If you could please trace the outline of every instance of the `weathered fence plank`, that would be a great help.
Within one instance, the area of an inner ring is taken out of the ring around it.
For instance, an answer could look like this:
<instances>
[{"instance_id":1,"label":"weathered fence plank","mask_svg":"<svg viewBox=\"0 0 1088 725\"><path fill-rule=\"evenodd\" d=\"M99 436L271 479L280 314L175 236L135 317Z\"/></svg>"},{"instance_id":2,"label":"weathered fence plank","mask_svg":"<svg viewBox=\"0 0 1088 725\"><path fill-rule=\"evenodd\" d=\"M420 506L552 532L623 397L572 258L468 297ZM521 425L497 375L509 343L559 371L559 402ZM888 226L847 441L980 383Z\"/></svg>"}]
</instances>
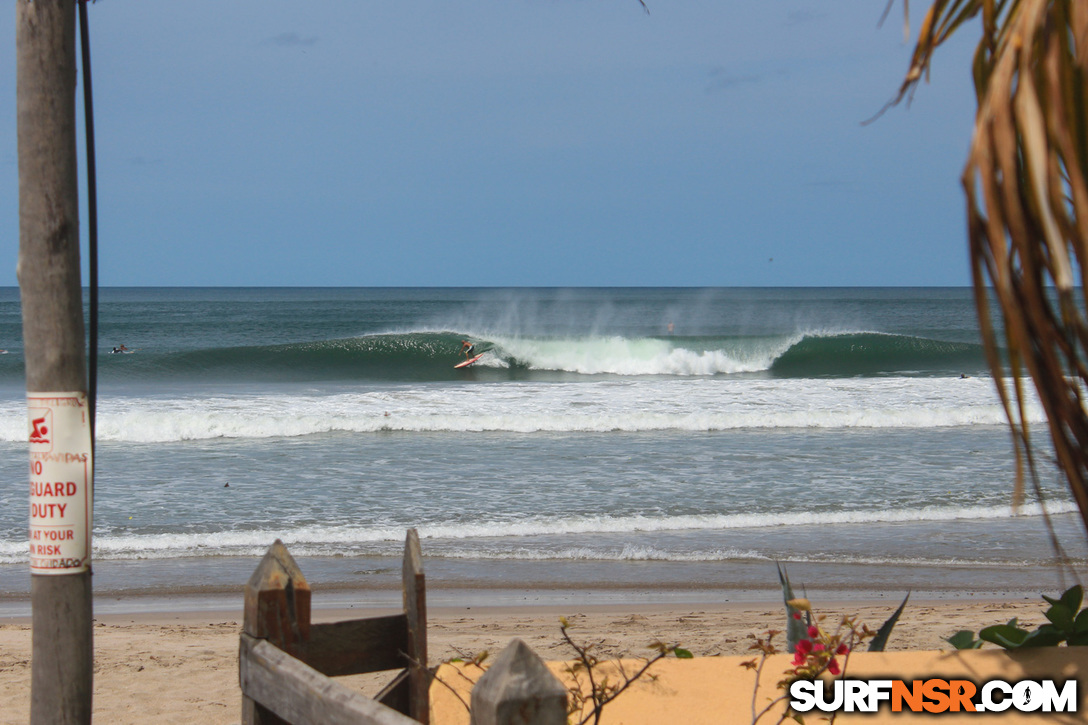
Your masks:
<instances>
[{"instance_id":1,"label":"weathered fence plank","mask_svg":"<svg viewBox=\"0 0 1088 725\"><path fill-rule=\"evenodd\" d=\"M410 705L409 670L405 669L399 672L396 677L374 696L375 700L401 713L408 713Z\"/></svg>"},{"instance_id":2,"label":"weathered fence plank","mask_svg":"<svg viewBox=\"0 0 1088 725\"><path fill-rule=\"evenodd\" d=\"M408 690L408 714L424 725L429 725L429 688L431 683L430 674L427 670L426 605L425 583L419 539L416 529L409 529L406 538L402 572L404 608L407 622Z\"/></svg>"},{"instance_id":3,"label":"weathered fence plank","mask_svg":"<svg viewBox=\"0 0 1088 725\"><path fill-rule=\"evenodd\" d=\"M359 674L404 668L407 663L402 653L408 636L407 617L403 614L323 624L311 624L309 639L299 658L315 669L330 677Z\"/></svg>"},{"instance_id":4,"label":"weathered fence plank","mask_svg":"<svg viewBox=\"0 0 1088 725\"><path fill-rule=\"evenodd\" d=\"M320 723L324 725L419 725L416 721L340 684L264 640L243 633L241 640L239 666L242 691L245 697L258 702L284 720L295 723Z\"/></svg>"},{"instance_id":5,"label":"weathered fence plank","mask_svg":"<svg viewBox=\"0 0 1088 725\"><path fill-rule=\"evenodd\" d=\"M471 695L471 725L565 725L567 721L567 692L563 685L547 668L539 657L521 639L513 639L475 685Z\"/></svg>"}]
</instances>

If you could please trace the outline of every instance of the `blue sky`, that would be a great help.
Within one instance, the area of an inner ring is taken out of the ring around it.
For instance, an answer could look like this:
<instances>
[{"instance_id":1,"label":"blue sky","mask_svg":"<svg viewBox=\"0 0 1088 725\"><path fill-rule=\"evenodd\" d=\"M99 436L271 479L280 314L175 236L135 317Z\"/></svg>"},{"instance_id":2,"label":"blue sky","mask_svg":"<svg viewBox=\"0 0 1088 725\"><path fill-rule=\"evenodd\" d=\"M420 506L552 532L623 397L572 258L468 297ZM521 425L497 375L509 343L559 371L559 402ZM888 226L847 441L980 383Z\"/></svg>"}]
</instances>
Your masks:
<instances>
[{"instance_id":1,"label":"blue sky","mask_svg":"<svg viewBox=\"0 0 1088 725\"><path fill-rule=\"evenodd\" d=\"M965 36L940 52L931 82L920 88L911 106L893 109L872 125L862 126L895 92L910 60L899 3L883 27L877 27L885 0L766 0L755 2L648 0L648 16L635 0L313 0L189 0L181 3L101 0L90 7L99 169L102 285L497 286L642 286L969 285L962 193L958 185L975 108L968 70L972 39ZM0 59L0 127L0 285L14 285L18 234L14 11L0 15Z\"/></svg>"}]
</instances>

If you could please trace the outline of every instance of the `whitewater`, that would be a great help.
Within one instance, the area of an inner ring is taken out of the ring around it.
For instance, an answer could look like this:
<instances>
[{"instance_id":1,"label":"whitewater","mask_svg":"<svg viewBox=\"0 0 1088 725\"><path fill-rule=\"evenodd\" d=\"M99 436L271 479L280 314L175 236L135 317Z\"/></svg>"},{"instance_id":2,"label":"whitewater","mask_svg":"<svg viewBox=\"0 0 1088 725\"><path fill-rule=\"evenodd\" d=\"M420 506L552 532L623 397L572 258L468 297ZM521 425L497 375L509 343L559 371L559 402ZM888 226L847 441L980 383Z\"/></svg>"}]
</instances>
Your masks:
<instances>
[{"instance_id":1,"label":"whitewater","mask_svg":"<svg viewBox=\"0 0 1088 725\"><path fill-rule=\"evenodd\" d=\"M496 388L470 385L393 387L361 393L220 394L211 396L159 397L115 397L103 401L98 414L98 440L146 443L223 438L266 438L304 436L333 432L368 433L391 432L596 432L713 431L786 428L931 428L948 426L1001 425L1006 418L990 379L881 378L877 379L800 381L706 380L576 383L513 383ZM0 404L0 440L16 443L25 439L24 404L17 400ZM1040 424L1044 418L1036 403L1028 408L1029 419Z\"/></svg>"},{"instance_id":2,"label":"whitewater","mask_svg":"<svg viewBox=\"0 0 1088 725\"><path fill-rule=\"evenodd\" d=\"M1049 518L1078 566L1086 562L1074 505L1054 470L1044 466L1039 489L1017 510L1011 504L1013 461L1005 417L984 359L968 289L721 290L647 289L117 289L103 291L95 502L96 586L125 591L167 586L182 575L198 591L244 582L255 558L277 537L331 584L380 585L392 576L405 528L418 527L436 586L694 587L773 584L775 561L847 588L881 580L932 590L955 586L1036 588L1053 555L1043 522ZM26 420L17 292L0 291L0 433L0 598L27 591ZM465 338L485 356L469 369L454 370ZM1044 442L1043 413L1033 401L1026 414ZM108 355L121 342L136 353Z\"/></svg>"}]
</instances>

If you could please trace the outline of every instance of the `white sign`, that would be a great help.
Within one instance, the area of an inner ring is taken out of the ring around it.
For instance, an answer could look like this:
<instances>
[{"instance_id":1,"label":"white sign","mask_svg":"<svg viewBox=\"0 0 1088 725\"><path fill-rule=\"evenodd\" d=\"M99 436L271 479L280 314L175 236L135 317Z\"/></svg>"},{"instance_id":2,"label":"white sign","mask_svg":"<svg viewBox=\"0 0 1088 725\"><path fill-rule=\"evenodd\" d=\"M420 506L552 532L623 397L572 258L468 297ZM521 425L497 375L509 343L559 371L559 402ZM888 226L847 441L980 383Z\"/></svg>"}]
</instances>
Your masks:
<instances>
[{"instance_id":1,"label":"white sign","mask_svg":"<svg viewBox=\"0 0 1088 725\"><path fill-rule=\"evenodd\" d=\"M84 392L27 393L30 464L30 569L32 574L71 574L86 571L90 566L93 475L88 401Z\"/></svg>"}]
</instances>

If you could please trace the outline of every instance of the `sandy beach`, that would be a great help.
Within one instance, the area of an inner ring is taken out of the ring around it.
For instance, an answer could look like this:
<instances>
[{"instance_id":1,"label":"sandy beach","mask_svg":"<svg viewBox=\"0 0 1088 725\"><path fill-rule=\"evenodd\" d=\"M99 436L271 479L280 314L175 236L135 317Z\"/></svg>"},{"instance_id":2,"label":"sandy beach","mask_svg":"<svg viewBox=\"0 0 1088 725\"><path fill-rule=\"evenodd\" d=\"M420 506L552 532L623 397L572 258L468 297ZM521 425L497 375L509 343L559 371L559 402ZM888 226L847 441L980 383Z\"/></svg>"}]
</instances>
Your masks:
<instances>
[{"instance_id":1,"label":"sandy beach","mask_svg":"<svg viewBox=\"0 0 1088 725\"><path fill-rule=\"evenodd\" d=\"M240 694L237 682L237 648L241 619L240 600L238 610L100 615L95 619L95 719L116 724L157 722L227 724L239 721ZM646 644L657 639L682 645L698 657L747 654L748 635L781 628L784 622L780 600L761 603L633 605L487 607L483 606L440 607L430 610L428 632L432 663L485 650L497 654L514 636L523 639L545 660L568 660L573 653L560 640L558 618L565 615L572 624L571 633L578 642L595 644L598 655L636 657L647 653ZM1043 600L1019 596L1015 599L910 601L889 643L888 651L947 649L943 638L962 628L975 629L1015 617L1032 626L1042 623ZM31 632L27 618L0 619L0 723L14 725L28 721L30 676ZM815 602L819 612L832 617L855 615L874 628L882 623L897 603L861 601ZM314 621L333 621L390 613L385 610L315 609ZM364 691L377 684L364 678L349 678Z\"/></svg>"}]
</instances>

